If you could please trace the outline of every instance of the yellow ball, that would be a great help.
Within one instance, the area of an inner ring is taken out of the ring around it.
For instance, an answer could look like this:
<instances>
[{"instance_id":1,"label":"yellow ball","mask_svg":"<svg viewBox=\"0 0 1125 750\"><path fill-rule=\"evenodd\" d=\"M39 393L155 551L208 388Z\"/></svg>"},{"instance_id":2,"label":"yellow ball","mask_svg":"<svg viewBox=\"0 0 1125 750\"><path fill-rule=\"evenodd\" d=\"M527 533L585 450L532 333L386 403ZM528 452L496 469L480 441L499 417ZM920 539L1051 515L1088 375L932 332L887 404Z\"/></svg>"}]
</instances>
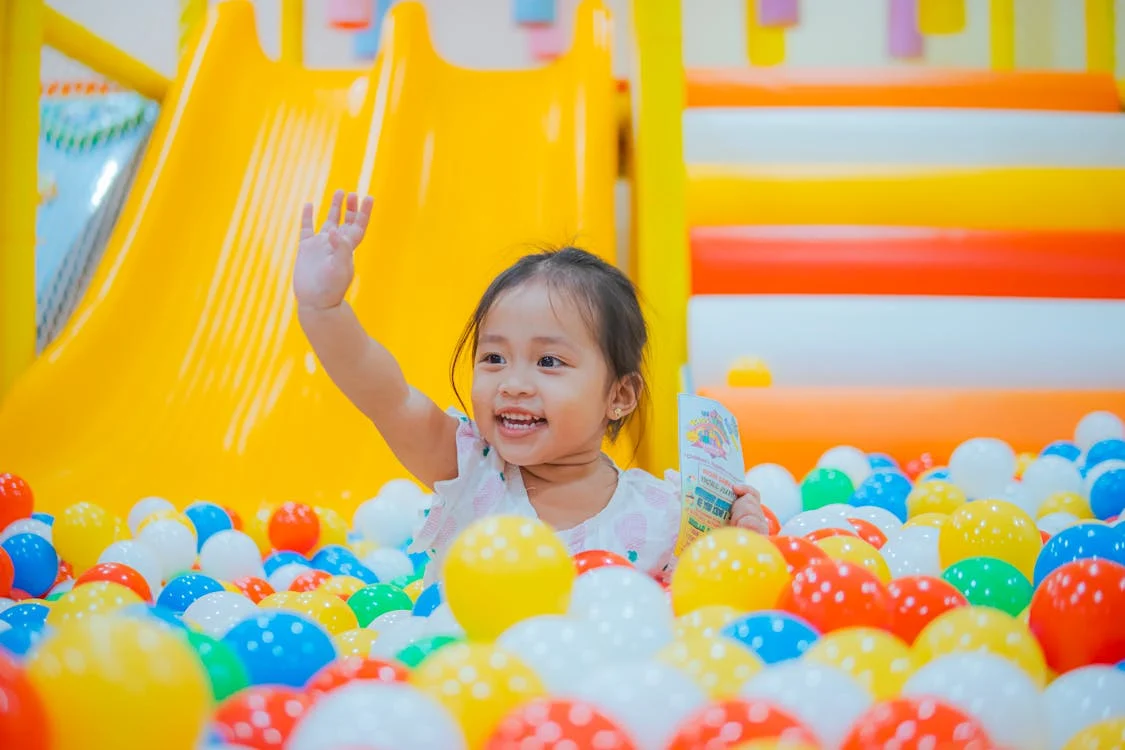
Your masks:
<instances>
[{"instance_id":1,"label":"yellow ball","mask_svg":"<svg viewBox=\"0 0 1125 750\"><path fill-rule=\"evenodd\" d=\"M417 579L403 587L403 591L409 596L412 601L416 601L424 589L425 587L422 579Z\"/></svg>"},{"instance_id":2,"label":"yellow ball","mask_svg":"<svg viewBox=\"0 0 1125 750\"><path fill-rule=\"evenodd\" d=\"M46 623L52 626L58 626L73 620L88 619L95 615L104 615L143 601L134 591L119 583L108 581L96 581L76 586L54 602L48 613Z\"/></svg>"},{"instance_id":3,"label":"yellow ball","mask_svg":"<svg viewBox=\"0 0 1125 750\"><path fill-rule=\"evenodd\" d=\"M1020 452L1016 457L1014 476L1017 479L1022 479L1024 473L1029 466L1038 458L1038 454L1027 452Z\"/></svg>"},{"instance_id":4,"label":"yellow ball","mask_svg":"<svg viewBox=\"0 0 1125 750\"><path fill-rule=\"evenodd\" d=\"M916 669L915 655L908 644L890 633L873 628L855 627L830 632L819 639L805 652L804 658L822 664L836 667L848 673L864 686L877 702L897 697L906 681Z\"/></svg>"},{"instance_id":5,"label":"yellow ball","mask_svg":"<svg viewBox=\"0 0 1125 750\"><path fill-rule=\"evenodd\" d=\"M536 673L515 655L494 644L476 643L452 643L428 656L411 675L410 682L418 689L443 705L462 727L468 748L481 748L504 714L529 700L545 695L546 691Z\"/></svg>"},{"instance_id":6,"label":"yellow ball","mask_svg":"<svg viewBox=\"0 0 1125 750\"><path fill-rule=\"evenodd\" d=\"M344 597L344 601L353 594L368 585L360 579L353 576L341 575L336 575L326 580L318 586L316 590L326 593Z\"/></svg>"},{"instance_id":7,"label":"yellow ball","mask_svg":"<svg viewBox=\"0 0 1125 750\"><path fill-rule=\"evenodd\" d=\"M268 524L274 509L272 505L262 503L258 508L255 513L245 520L243 530L254 542L263 558L272 552L272 545L268 536Z\"/></svg>"},{"instance_id":8,"label":"yellow ball","mask_svg":"<svg viewBox=\"0 0 1125 750\"><path fill-rule=\"evenodd\" d=\"M723 628L731 622L747 613L725 605L714 605L700 608L678 617L674 625L674 634L677 639L683 639L696 635L713 638L718 636Z\"/></svg>"},{"instance_id":9,"label":"yellow ball","mask_svg":"<svg viewBox=\"0 0 1125 750\"><path fill-rule=\"evenodd\" d=\"M358 540L351 543L350 546L351 551L361 560L369 554L369 553L379 549L379 545L375 542L367 540Z\"/></svg>"},{"instance_id":10,"label":"yellow ball","mask_svg":"<svg viewBox=\"0 0 1125 750\"><path fill-rule=\"evenodd\" d=\"M97 563L99 556L112 543L126 537L119 519L101 507L87 502L80 502L69 507L56 519L52 527L53 544L60 558L71 564L75 577L79 576Z\"/></svg>"},{"instance_id":11,"label":"yellow ball","mask_svg":"<svg viewBox=\"0 0 1125 750\"><path fill-rule=\"evenodd\" d=\"M870 543L860 538L847 535L835 535L818 540L814 543L818 546L834 560L851 563L864 568L878 577L882 582L887 583L891 581L892 577L889 567L879 551Z\"/></svg>"},{"instance_id":12,"label":"yellow ball","mask_svg":"<svg viewBox=\"0 0 1125 750\"><path fill-rule=\"evenodd\" d=\"M314 505L313 510L319 521L319 535L316 546L313 551L314 553L327 546L332 545L346 546L347 540L348 525L344 518L335 510Z\"/></svg>"},{"instance_id":13,"label":"yellow ball","mask_svg":"<svg viewBox=\"0 0 1125 750\"><path fill-rule=\"evenodd\" d=\"M918 636L914 644L914 654L920 666L940 656L954 653L984 651L1008 660L1023 669L1041 689L1047 683L1047 665L1040 645L1024 622L995 608L971 606L948 610L929 623Z\"/></svg>"},{"instance_id":14,"label":"yellow ball","mask_svg":"<svg viewBox=\"0 0 1125 750\"><path fill-rule=\"evenodd\" d=\"M968 502L952 513L949 520L940 530L938 542L939 560L943 569L967 558L984 556L1000 559L1013 565L1030 580L1034 580L1034 566L1042 544L1040 533L1034 521L1027 512L1015 504L1003 500L986 499Z\"/></svg>"},{"instance_id":15,"label":"yellow ball","mask_svg":"<svg viewBox=\"0 0 1125 750\"><path fill-rule=\"evenodd\" d=\"M660 650L656 656L657 660L676 668L685 674L713 700L718 700L736 697L744 683L760 671L765 666L756 654L735 641L721 637L714 638L693 634L681 639L677 639Z\"/></svg>"},{"instance_id":16,"label":"yellow ball","mask_svg":"<svg viewBox=\"0 0 1125 750\"><path fill-rule=\"evenodd\" d=\"M963 491L956 485L950 482L942 480L928 480L919 483L912 489L907 498L908 518L928 513L950 514L966 502L966 497Z\"/></svg>"},{"instance_id":17,"label":"yellow ball","mask_svg":"<svg viewBox=\"0 0 1125 750\"><path fill-rule=\"evenodd\" d=\"M450 547L443 564L444 594L452 613L472 640L492 641L514 623L538 615L565 614L576 575L576 568L566 546L548 525L538 520L517 516L494 516L475 521L459 534Z\"/></svg>"},{"instance_id":18,"label":"yellow ball","mask_svg":"<svg viewBox=\"0 0 1125 750\"><path fill-rule=\"evenodd\" d=\"M270 609L283 609L292 611L296 611L298 592L285 591L281 591L268 595L261 599L258 604L259 608Z\"/></svg>"},{"instance_id":19,"label":"yellow ball","mask_svg":"<svg viewBox=\"0 0 1125 750\"><path fill-rule=\"evenodd\" d=\"M1125 750L1125 717L1118 717L1104 720L1086 727L1070 738L1064 746L1062 750Z\"/></svg>"},{"instance_id":20,"label":"yellow ball","mask_svg":"<svg viewBox=\"0 0 1125 750\"><path fill-rule=\"evenodd\" d=\"M371 649L378 637L378 632L364 628L356 628L337 634L333 639L336 645L338 657L357 656L365 658L370 656Z\"/></svg>"},{"instance_id":21,"label":"yellow ball","mask_svg":"<svg viewBox=\"0 0 1125 750\"><path fill-rule=\"evenodd\" d=\"M923 513L908 519L904 525L905 527L916 526L925 526L939 529L949 520L949 515L944 513L929 512Z\"/></svg>"},{"instance_id":22,"label":"yellow ball","mask_svg":"<svg viewBox=\"0 0 1125 750\"><path fill-rule=\"evenodd\" d=\"M764 536L738 527L722 527L695 539L684 552L672 576L671 587L674 612L681 615L707 606L724 605L747 612L773 608L789 579L786 561L777 548Z\"/></svg>"},{"instance_id":23,"label":"yellow ball","mask_svg":"<svg viewBox=\"0 0 1125 750\"><path fill-rule=\"evenodd\" d=\"M1094 519L1094 515L1087 500L1077 493L1064 491L1053 493L1044 500L1037 513L1037 517L1041 519L1048 514L1058 512L1067 512L1081 520Z\"/></svg>"},{"instance_id":24,"label":"yellow ball","mask_svg":"<svg viewBox=\"0 0 1125 750\"><path fill-rule=\"evenodd\" d=\"M298 613L305 615L322 626L329 634L336 635L359 627L355 612L338 596L318 590L299 593L292 601L291 608Z\"/></svg>"},{"instance_id":25,"label":"yellow ball","mask_svg":"<svg viewBox=\"0 0 1125 750\"><path fill-rule=\"evenodd\" d=\"M27 663L27 674L43 702L49 722L53 750L139 750L157 745L163 750L193 750L205 727L211 707L211 691L206 673L187 640L160 622L120 616L103 616L63 622L32 651Z\"/></svg>"},{"instance_id":26,"label":"yellow ball","mask_svg":"<svg viewBox=\"0 0 1125 750\"><path fill-rule=\"evenodd\" d=\"M169 508L156 511L145 517L138 525L138 533L148 526L160 520L170 520L175 521L186 527L191 532L193 536L197 536L197 532L195 528L194 524L186 514L176 509Z\"/></svg>"}]
</instances>

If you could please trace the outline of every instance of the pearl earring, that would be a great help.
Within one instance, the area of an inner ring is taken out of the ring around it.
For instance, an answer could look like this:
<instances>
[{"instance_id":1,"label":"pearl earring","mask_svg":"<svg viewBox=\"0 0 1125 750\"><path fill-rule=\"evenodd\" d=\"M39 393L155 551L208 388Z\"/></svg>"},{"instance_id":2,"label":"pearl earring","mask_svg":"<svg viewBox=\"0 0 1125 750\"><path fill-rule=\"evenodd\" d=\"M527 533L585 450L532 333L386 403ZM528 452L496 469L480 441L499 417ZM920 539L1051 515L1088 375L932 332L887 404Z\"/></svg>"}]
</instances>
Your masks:
<instances>
[{"instance_id":1,"label":"pearl earring","mask_svg":"<svg viewBox=\"0 0 1125 750\"><path fill-rule=\"evenodd\" d=\"M615 408L614 415L615 419L620 419L621 417L621 411L622 411L620 407L616 407L618 408Z\"/></svg>"}]
</instances>

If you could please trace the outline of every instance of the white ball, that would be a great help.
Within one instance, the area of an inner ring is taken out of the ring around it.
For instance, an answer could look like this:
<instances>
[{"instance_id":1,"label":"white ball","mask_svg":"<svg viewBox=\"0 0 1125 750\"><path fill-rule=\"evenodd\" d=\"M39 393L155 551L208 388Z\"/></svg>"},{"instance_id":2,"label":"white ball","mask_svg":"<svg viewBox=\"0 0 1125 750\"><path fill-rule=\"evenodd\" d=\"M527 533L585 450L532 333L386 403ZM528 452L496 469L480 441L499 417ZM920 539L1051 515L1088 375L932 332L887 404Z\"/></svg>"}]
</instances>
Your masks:
<instances>
[{"instance_id":1,"label":"white ball","mask_svg":"<svg viewBox=\"0 0 1125 750\"><path fill-rule=\"evenodd\" d=\"M500 636L496 643L517 655L536 672L549 692L555 694L569 693L588 675L612 660L610 647L592 623L565 616L543 615L518 622Z\"/></svg>"},{"instance_id":2,"label":"white ball","mask_svg":"<svg viewBox=\"0 0 1125 750\"><path fill-rule=\"evenodd\" d=\"M409 557L399 549L386 547L371 551L361 560L377 577L381 581L388 582L402 576L411 575L414 571L414 567Z\"/></svg>"},{"instance_id":3,"label":"white ball","mask_svg":"<svg viewBox=\"0 0 1125 750\"><path fill-rule=\"evenodd\" d=\"M137 535L136 540L149 548L160 561L163 580L167 580L176 573L191 568L196 558L196 539L192 531L178 521L167 519L151 522Z\"/></svg>"},{"instance_id":4,"label":"white ball","mask_svg":"<svg viewBox=\"0 0 1125 750\"><path fill-rule=\"evenodd\" d=\"M163 566L160 558L147 544L134 540L125 540L112 543L101 554L98 559L98 563L120 563L128 566L139 573L146 581L155 600L159 594L164 576Z\"/></svg>"},{"instance_id":5,"label":"white ball","mask_svg":"<svg viewBox=\"0 0 1125 750\"><path fill-rule=\"evenodd\" d=\"M241 594L227 591L220 591L207 594L191 603L183 614L183 620L212 638L221 639L237 624L255 615L259 608L248 598Z\"/></svg>"},{"instance_id":6,"label":"white ball","mask_svg":"<svg viewBox=\"0 0 1125 750\"><path fill-rule=\"evenodd\" d=\"M893 578L898 578L915 575L940 576L943 570L939 558L938 548L939 530L928 526L909 526L898 529L888 536L886 542L879 551L886 562Z\"/></svg>"},{"instance_id":7,"label":"white ball","mask_svg":"<svg viewBox=\"0 0 1125 750\"><path fill-rule=\"evenodd\" d=\"M301 563L288 563L277 568L268 577L267 581L275 592L280 592L287 591L295 579L313 569L309 566Z\"/></svg>"},{"instance_id":8,"label":"white ball","mask_svg":"<svg viewBox=\"0 0 1125 750\"><path fill-rule=\"evenodd\" d=\"M590 570L577 578L572 589L568 615L591 624L608 645L616 660L645 659L655 655L658 650L672 641L674 620L668 598L662 587L650 577L632 568L613 566Z\"/></svg>"},{"instance_id":9,"label":"white ball","mask_svg":"<svg viewBox=\"0 0 1125 750\"><path fill-rule=\"evenodd\" d=\"M1026 491L1022 483L1018 480L1014 479L1006 485L1004 491L998 498L1011 503L1019 507L1032 517L1036 517L1042 501L1033 499L1032 495Z\"/></svg>"},{"instance_id":10,"label":"white ball","mask_svg":"<svg viewBox=\"0 0 1125 750\"><path fill-rule=\"evenodd\" d=\"M431 748L435 750L463 750L466 746L462 731L447 710L433 699L407 684L357 681L334 690L320 697L295 727L286 745L289 750L336 750L343 747L366 748Z\"/></svg>"},{"instance_id":11,"label":"white ball","mask_svg":"<svg viewBox=\"0 0 1125 750\"><path fill-rule=\"evenodd\" d=\"M1074 441L1084 453L1096 443L1106 439L1125 439L1125 425L1119 417L1109 411L1095 411L1084 416L1077 425L1074 436Z\"/></svg>"},{"instance_id":12,"label":"white ball","mask_svg":"<svg viewBox=\"0 0 1125 750\"><path fill-rule=\"evenodd\" d=\"M755 675L745 684L740 692L741 698L766 700L790 712L816 734L824 748L839 748L855 720L871 705L872 699L865 689L849 675L838 668L802 661L790 661L772 665Z\"/></svg>"},{"instance_id":13,"label":"white ball","mask_svg":"<svg viewBox=\"0 0 1125 750\"><path fill-rule=\"evenodd\" d=\"M800 490L791 473L779 464L765 463L756 466L746 472L745 482L759 492L763 505L767 506L775 515L781 524L801 511L802 505Z\"/></svg>"},{"instance_id":14,"label":"white ball","mask_svg":"<svg viewBox=\"0 0 1125 750\"><path fill-rule=\"evenodd\" d=\"M841 445L827 450L820 458L817 463L818 468L836 469L846 474L851 480L854 487L858 487L872 472L870 461L866 453L859 449L851 446Z\"/></svg>"},{"instance_id":15,"label":"white ball","mask_svg":"<svg viewBox=\"0 0 1125 750\"><path fill-rule=\"evenodd\" d=\"M784 536L803 536L813 531L830 528L854 531L854 526L848 521L846 516L831 509L820 508L815 510L805 511L797 514L782 524L779 535ZM855 507L850 510L860 510Z\"/></svg>"},{"instance_id":16,"label":"white ball","mask_svg":"<svg viewBox=\"0 0 1125 750\"><path fill-rule=\"evenodd\" d=\"M49 542L53 544L53 535L51 526L37 519L31 518L22 518L11 522L0 534L0 543L18 534L27 533L39 536Z\"/></svg>"},{"instance_id":17,"label":"white ball","mask_svg":"<svg viewBox=\"0 0 1125 750\"><path fill-rule=\"evenodd\" d=\"M127 523L132 533L135 535L141 523L150 516L157 512L164 510L175 510L174 505L166 499L156 496L150 496L142 499L135 503L128 515L127 519Z\"/></svg>"},{"instance_id":18,"label":"white ball","mask_svg":"<svg viewBox=\"0 0 1125 750\"><path fill-rule=\"evenodd\" d=\"M200 553L200 566L202 571L224 581L233 581L246 575L264 579L265 575L259 550L255 542L248 535L241 531L230 529L220 531L211 535L204 544Z\"/></svg>"},{"instance_id":19,"label":"white ball","mask_svg":"<svg viewBox=\"0 0 1125 750\"><path fill-rule=\"evenodd\" d=\"M1036 511L1031 513L1034 518L1043 502L1051 495L1058 492L1069 492L1081 494L1083 489L1082 478L1075 463L1060 456L1048 455L1036 459L1026 468L1022 477L1021 487Z\"/></svg>"},{"instance_id":20,"label":"white ball","mask_svg":"<svg viewBox=\"0 0 1125 750\"><path fill-rule=\"evenodd\" d=\"M1001 440L993 438L973 438L962 443L954 450L949 463L950 479L962 489L970 499L981 499L1001 496L1014 474L1016 461L1014 452L1008 444Z\"/></svg>"},{"instance_id":21,"label":"white ball","mask_svg":"<svg viewBox=\"0 0 1125 750\"><path fill-rule=\"evenodd\" d=\"M378 637L372 645L369 655L393 659L399 651L430 635L428 628L428 618L412 615L397 619L377 629ZM374 621L368 628L373 629Z\"/></svg>"},{"instance_id":22,"label":"white ball","mask_svg":"<svg viewBox=\"0 0 1125 750\"><path fill-rule=\"evenodd\" d=\"M49 594L61 594L72 590L76 582L75 579L71 578L62 581L50 589ZM157 598L154 594L154 600Z\"/></svg>"},{"instance_id":23,"label":"white ball","mask_svg":"<svg viewBox=\"0 0 1125 750\"><path fill-rule=\"evenodd\" d=\"M422 492L416 485L406 480L392 480L384 485L376 497L366 501L357 508L353 517L353 527L362 534L364 539L377 543L381 547L399 547L413 537L422 520L420 509Z\"/></svg>"},{"instance_id":24,"label":"white ball","mask_svg":"<svg viewBox=\"0 0 1125 750\"><path fill-rule=\"evenodd\" d=\"M1117 459L1110 459L1101 462L1091 469L1086 476L1083 483L1083 494L1088 499L1093 486L1100 477L1111 470L1116 470L1125 469L1125 460Z\"/></svg>"},{"instance_id":25,"label":"white ball","mask_svg":"<svg viewBox=\"0 0 1125 750\"><path fill-rule=\"evenodd\" d=\"M1074 735L1093 724L1109 719L1125 717L1125 671L1106 665L1092 665L1079 668L1059 676L1045 689L1043 702L1046 707L1050 738L1049 750L1061 750Z\"/></svg>"},{"instance_id":26,"label":"white ball","mask_svg":"<svg viewBox=\"0 0 1125 750\"><path fill-rule=\"evenodd\" d=\"M11 607L15 605L17 602L9 598L5 597L0 597L0 613Z\"/></svg>"},{"instance_id":27,"label":"white ball","mask_svg":"<svg viewBox=\"0 0 1125 750\"><path fill-rule=\"evenodd\" d=\"M1041 694L1029 676L1013 663L995 654L977 651L942 655L924 665L909 678L903 687L902 695L909 697L935 697L946 701L978 719L996 745L1024 750L1045 750L1047 745L1047 723Z\"/></svg>"},{"instance_id":28,"label":"white ball","mask_svg":"<svg viewBox=\"0 0 1125 750\"><path fill-rule=\"evenodd\" d=\"M679 725L707 702L706 695L680 670L661 663L645 660L610 664L588 675L575 686L570 694L587 701L613 719L631 736L639 750L662 750L667 747Z\"/></svg>"},{"instance_id":29,"label":"white ball","mask_svg":"<svg viewBox=\"0 0 1125 750\"><path fill-rule=\"evenodd\" d=\"M1037 528L1053 536L1059 532L1075 524L1080 523L1078 517L1071 513L1063 511L1059 511L1045 515L1037 521Z\"/></svg>"},{"instance_id":30,"label":"white ball","mask_svg":"<svg viewBox=\"0 0 1125 750\"><path fill-rule=\"evenodd\" d=\"M847 517L868 521L877 527L885 536L889 536L903 527L903 522L889 510L876 506L851 507Z\"/></svg>"},{"instance_id":31,"label":"white ball","mask_svg":"<svg viewBox=\"0 0 1125 750\"><path fill-rule=\"evenodd\" d=\"M375 618L367 627L372 630L381 633L392 625L397 622L415 617L408 608L403 610L392 610L384 613Z\"/></svg>"},{"instance_id":32,"label":"white ball","mask_svg":"<svg viewBox=\"0 0 1125 750\"><path fill-rule=\"evenodd\" d=\"M456 619L450 607L447 602L441 602L426 618L425 632L427 636L448 636L458 638L465 638L465 630Z\"/></svg>"}]
</instances>

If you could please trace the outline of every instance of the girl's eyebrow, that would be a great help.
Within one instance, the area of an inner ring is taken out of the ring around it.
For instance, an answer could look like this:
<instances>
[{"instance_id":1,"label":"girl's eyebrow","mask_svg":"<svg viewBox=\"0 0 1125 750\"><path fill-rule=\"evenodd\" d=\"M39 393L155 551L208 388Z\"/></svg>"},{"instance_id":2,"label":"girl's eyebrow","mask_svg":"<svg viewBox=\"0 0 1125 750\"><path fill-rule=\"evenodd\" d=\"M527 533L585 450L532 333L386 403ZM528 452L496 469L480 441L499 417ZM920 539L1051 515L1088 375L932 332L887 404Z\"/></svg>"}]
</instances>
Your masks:
<instances>
[{"instance_id":1,"label":"girl's eyebrow","mask_svg":"<svg viewBox=\"0 0 1125 750\"><path fill-rule=\"evenodd\" d=\"M550 345L565 344L569 343L565 337L557 336L537 336L532 339L533 343ZM480 343L498 343L500 344L507 343L506 337L498 334L491 333L481 334Z\"/></svg>"}]
</instances>

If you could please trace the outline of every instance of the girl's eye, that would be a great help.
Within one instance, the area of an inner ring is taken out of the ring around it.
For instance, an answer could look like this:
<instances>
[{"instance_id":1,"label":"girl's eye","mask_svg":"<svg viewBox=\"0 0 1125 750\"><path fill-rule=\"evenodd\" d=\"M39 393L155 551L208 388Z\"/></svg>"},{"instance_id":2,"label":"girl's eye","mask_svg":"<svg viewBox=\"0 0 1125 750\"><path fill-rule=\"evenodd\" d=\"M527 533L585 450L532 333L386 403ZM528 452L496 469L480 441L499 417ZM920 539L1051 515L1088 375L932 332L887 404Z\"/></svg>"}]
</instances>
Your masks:
<instances>
[{"instance_id":1,"label":"girl's eye","mask_svg":"<svg viewBox=\"0 0 1125 750\"><path fill-rule=\"evenodd\" d=\"M494 365L499 365L503 364L503 359L501 355L494 353L489 353L482 356L480 360L483 363Z\"/></svg>"},{"instance_id":2,"label":"girl's eye","mask_svg":"<svg viewBox=\"0 0 1125 750\"><path fill-rule=\"evenodd\" d=\"M561 366L563 364L561 360L555 356L547 355L548 356L541 357L538 363L538 367L549 368L553 368Z\"/></svg>"}]
</instances>

